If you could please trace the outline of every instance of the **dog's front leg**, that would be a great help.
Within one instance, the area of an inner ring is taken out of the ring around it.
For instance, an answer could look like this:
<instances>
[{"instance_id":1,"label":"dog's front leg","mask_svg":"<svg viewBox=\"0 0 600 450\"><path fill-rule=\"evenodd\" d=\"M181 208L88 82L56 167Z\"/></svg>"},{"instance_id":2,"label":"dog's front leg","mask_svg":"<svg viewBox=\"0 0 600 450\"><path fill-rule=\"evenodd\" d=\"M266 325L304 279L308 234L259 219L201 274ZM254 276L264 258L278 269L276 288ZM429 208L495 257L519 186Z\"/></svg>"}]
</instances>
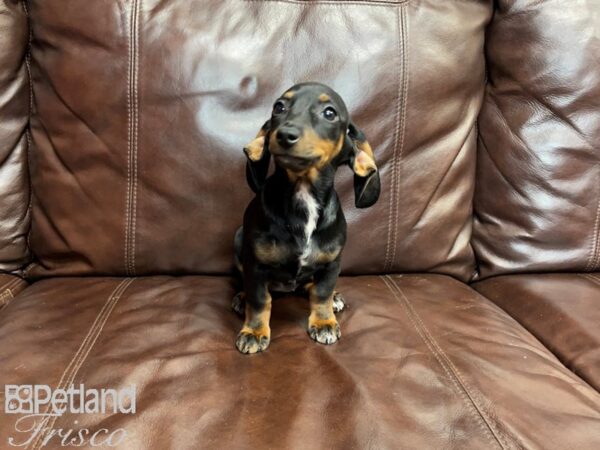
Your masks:
<instances>
[{"instance_id":1,"label":"dog's front leg","mask_svg":"<svg viewBox=\"0 0 600 450\"><path fill-rule=\"evenodd\" d=\"M271 306L272 300L267 288L267 283L246 275L244 280L245 302L245 319L243 327L239 333L236 340L236 346L239 351L245 354L250 354L264 351L268 346L270 342L270 328L269 324L271 311Z\"/></svg>"},{"instance_id":2,"label":"dog's front leg","mask_svg":"<svg viewBox=\"0 0 600 450\"><path fill-rule=\"evenodd\" d=\"M334 290L340 270L340 266L339 261L333 261L320 271L315 274L314 282L308 287L311 313L308 320L308 332L311 338L316 341L323 344L334 344L341 336L340 328L334 313Z\"/></svg>"}]
</instances>

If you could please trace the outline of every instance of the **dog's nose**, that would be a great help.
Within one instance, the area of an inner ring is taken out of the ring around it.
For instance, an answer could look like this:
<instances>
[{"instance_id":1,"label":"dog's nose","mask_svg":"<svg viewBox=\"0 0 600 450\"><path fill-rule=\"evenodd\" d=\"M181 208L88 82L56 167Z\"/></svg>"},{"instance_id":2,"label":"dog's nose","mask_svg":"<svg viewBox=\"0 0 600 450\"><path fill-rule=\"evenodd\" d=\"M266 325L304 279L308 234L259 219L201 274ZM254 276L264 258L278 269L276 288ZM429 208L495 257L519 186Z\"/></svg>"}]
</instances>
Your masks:
<instances>
[{"instance_id":1,"label":"dog's nose","mask_svg":"<svg viewBox=\"0 0 600 450\"><path fill-rule=\"evenodd\" d=\"M277 141L281 146L285 148L291 148L294 144L298 142L301 134L300 130L296 127L292 126L284 126L278 129L277 136Z\"/></svg>"}]
</instances>

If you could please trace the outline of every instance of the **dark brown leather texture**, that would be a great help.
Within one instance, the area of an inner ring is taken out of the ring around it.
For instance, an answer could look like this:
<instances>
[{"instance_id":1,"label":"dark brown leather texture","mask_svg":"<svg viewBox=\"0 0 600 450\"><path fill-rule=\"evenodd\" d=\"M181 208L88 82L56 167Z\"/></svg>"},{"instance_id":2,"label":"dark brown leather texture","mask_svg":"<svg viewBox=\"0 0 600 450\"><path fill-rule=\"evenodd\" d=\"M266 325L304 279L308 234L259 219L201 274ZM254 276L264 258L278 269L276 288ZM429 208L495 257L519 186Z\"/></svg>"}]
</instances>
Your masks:
<instances>
[{"instance_id":1,"label":"dark brown leather texture","mask_svg":"<svg viewBox=\"0 0 600 450\"><path fill-rule=\"evenodd\" d=\"M21 1L5 0L0 3L0 271L14 271L23 267L29 261L29 253L27 245L27 235L30 226L29 193L29 177L27 163L28 139L27 132L30 110L30 87L27 63L29 32L26 12Z\"/></svg>"},{"instance_id":2,"label":"dark brown leather texture","mask_svg":"<svg viewBox=\"0 0 600 450\"><path fill-rule=\"evenodd\" d=\"M487 32L486 51L489 82L483 107L479 119L479 143L473 243L479 262L481 278L496 274L523 272L568 271L592 272L600 269L600 135L600 15L600 1L572 2L537 2L526 0L500 0L494 19Z\"/></svg>"},{"instance_id":3,"label":"dark brown leather texture","mask_svg":"<svg viewBox=\"0 0 600 450\"><path fill-rule=\"evenodd\" d=\"M10 338L11 346L0 346L0 381L13 384L40 383L58 386L83 383L88 387L120 387L135 383L137 414L65 414L46 424L55 429L68 429L76 419L80 428L126 429L128 438L117 448L132 449L159 448L284 448L345 449L450 448L471 449L562 448L595 449L600 445L600 394L570 372L529 333L497 307L461 282L437 274L342 278L338 286L348 302L348 309L338 315L344 336L334 347L312 343L305 330L309 307L306 299L289 297L274 300L271 345L267 352L256 357L239 355L232 344L241 321L228 307L234 291L228 277L71 278L40 281L28 288L0 314L0 343ZM14 423L20 415L6 415L0 423L0 441L14 435ZM31 443L29 449L39 449L39 443ZM49 448L60 447L55 439Z\"/></svg>"},{"instance_id":4,"label":"dark brown leather texture","mask_svg":"<svg viewBox=\"0 0 600 450\"><path fill-rule=\"evenodd\" d=\"M575 1L499 0L0 0L0 409L0 448L99 448L88 439L77 444L80 430L125 432L116 449L165 449L388 450L407 449L600 450L600 0ZM244 320L230 309L238 287L233 275L233 236L253 195L246 181L244 148L270 115L273 101L293 84L310 80L325 83L340 93L375 152L382 183L381 199L370 209L355 209L352 171L341 167L335 181L349 227L338 286L347 308L336 315L343 337L332 346L314 343L306 331L310 306L299 294L273 295L270 347L260 355L241 355L233 344ZM26 397L38 384L57 391L83 385L88 389L136 388L136 412L53 414L47 406L33 419L14 411L16 389Z\"/></svg>"},{"instance_id":5,"label":"dark brown leather texture","mask_svg":"<svg viewBox=\"0 0 600 450\"><path fill-rule=\"evenodd\" d=\"M598 390L600 390L600 273L587 273L583 274L555 274L513 275L497 277L474 284L475 288L503 309L530 331L569 368Z\"/></svg>"},{"instance_id":6,"label":"dark brown leather texture","mask_svg":"<svg viewBox=\"0 0 600 450\"><path fill-rule=\"evenodd\" d=\"M379 162L383 188L379 202L369 210L353 209L352 172L340 168L338 186L349 224L349 237L343 259L344 273L374 273L408 271L435 271L468 280L476 269L470 244L476 148L476 118L482 101L484 82L484 30L492 15L491 1L263 1L215 0L202 2L70 0L31 0L30 7L33 37L31 54L36 110L31 122L33 141L31 173L34 194L31 245L39 263L28 272L31 277L88 274L139 275L161 273L230 273L232 266L232 239L252 194L245 181L243 148L270 115L272 102L288 87L300 81L317 80L333 86L347 102L355 122L366 132Z\"/></svg>"}]
</instances>

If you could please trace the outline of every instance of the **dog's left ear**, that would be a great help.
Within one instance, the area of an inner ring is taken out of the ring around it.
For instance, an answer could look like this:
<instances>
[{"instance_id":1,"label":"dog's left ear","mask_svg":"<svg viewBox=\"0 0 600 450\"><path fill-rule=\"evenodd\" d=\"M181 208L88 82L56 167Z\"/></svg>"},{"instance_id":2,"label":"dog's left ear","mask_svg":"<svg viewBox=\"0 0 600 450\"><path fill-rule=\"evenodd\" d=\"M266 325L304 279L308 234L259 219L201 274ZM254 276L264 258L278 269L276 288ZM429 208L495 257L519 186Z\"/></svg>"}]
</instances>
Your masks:
<instances>
[{"instance_id":1,"label":"dog's left ear","mask_svg":"<svg viewBox=\"0 0 600 450\"><path fill-rule=\"evenodd\" d=\"M358 208L366 208L375 204L379 197L381 188L380 178L373 151L363 132L350 122L346 138L346 145L350 146L348 153L349 157L348 162L354 173L355 206Z\"/></svg>"},{"instance_id":2,"label":"dog's left ear","mask_svg":"<svg viewBox=\"0 0 600 450\"><path fill-rule=\"evenodd\" d=\"M243 150L247 157L246 172L246 176L249 187L256 193L263 187L267 176L270 160L270 154L268 147L269 136L271 124L269 119L261 128L255 139L245 146Z\"/></svg>"}]
</instances>

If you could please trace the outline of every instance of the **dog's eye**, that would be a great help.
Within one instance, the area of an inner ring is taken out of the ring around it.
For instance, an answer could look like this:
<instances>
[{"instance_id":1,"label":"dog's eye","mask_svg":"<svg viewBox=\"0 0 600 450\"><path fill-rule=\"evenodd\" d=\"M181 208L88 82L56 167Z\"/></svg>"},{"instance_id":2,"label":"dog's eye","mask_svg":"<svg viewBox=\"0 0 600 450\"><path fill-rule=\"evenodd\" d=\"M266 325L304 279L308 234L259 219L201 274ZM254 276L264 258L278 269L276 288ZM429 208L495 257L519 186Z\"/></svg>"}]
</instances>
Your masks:
<instances>
[{"instance_id":1,"label":"dog's eye","mask_svg":"<svg viewBox=\"0 0 600 450\"><path fill-rule=\"evenodd\" d=\"M323 110L323 116L326 120L331 121L335 120L337 117L337 113L334 108L330 107L328 107Z\"/></svg>"},{"instance_id":2,"label":"dog's eye","mask_svg":"<svg viewBox=\"0 0 600 450\"><path fill-rule=\"evenodd\" d=\"M277 101L274 105L273 110L273 114L278 115L284 113L286 110L286 108L283 102L279 101Z\"/></svg>"}]
</instances>

